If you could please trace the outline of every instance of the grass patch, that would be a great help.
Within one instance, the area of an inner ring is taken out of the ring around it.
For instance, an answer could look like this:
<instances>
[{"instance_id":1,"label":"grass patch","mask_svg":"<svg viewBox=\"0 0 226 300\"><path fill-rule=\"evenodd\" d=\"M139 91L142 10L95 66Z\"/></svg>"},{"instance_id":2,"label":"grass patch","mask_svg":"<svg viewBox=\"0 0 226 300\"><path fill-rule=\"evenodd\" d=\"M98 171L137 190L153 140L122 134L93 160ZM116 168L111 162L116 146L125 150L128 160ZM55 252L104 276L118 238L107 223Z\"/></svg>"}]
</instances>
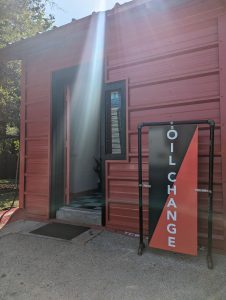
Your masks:
<instances>
[{"instance_id":1,"label":"grass patch","mask_svg":"<svg viewBox=\"0 0 226 300\"><path fill-rule=\"evenodd\" d=\"M15 192L6 192L8 193L0 194L0 211L2 211L10 208L13 200L15 196ZM18 198L18 193L16 196L16 199L14 203L14 207L18 207L19 203Z\"/></svg>"},{"instance_id":2,"label":"grass patch","mask_svg":"<svg viewBox=\"0 0 226 300\"><path fill-rule=\"evenodd\" d=\"M15 179L0 179L0 184L14 184L15 183Z\"/></svg>"}]
</instances>

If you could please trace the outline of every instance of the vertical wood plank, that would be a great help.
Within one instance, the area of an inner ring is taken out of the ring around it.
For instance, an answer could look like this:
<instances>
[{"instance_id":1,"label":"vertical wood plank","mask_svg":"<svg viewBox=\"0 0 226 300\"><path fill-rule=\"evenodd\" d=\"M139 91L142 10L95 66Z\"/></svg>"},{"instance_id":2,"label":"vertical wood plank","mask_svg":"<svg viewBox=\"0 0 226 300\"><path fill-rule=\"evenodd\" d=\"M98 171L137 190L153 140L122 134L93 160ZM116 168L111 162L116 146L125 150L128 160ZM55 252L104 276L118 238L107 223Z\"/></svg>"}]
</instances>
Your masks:
<instances>
[{"instance_id":1,"label":"vertical wood plank","mask_svg":"<svg viewBox=\"0 0 226 300\"><path fill-rule=\"evenodd\" d=\"M65 184L66 184L65 189L65 201L68 206L70 203L70 130L71 118L70 114L71 108L71 93L70 86L68 85L65 90L65 148L66 166L65 175L66 173Z\"/></svg>"},{"instance_id":2,"label":"vertical wood plank","mask_svg":"<svg viewBox=\"0 0 226 300\"><path fill-rule=\"evenodd\" d=\"M129 162L129 78L126 78L126 88L125 86L126 100L125 98L126 102L126 161Z\"/></svg>"},{"instance_id":3,"label":"vertical wood plank","mask_svg":"<svg viewBox=\"0 0 226 300\"><path fill-rule=\"evenodd\" d=\"M108 161L105 161L105 189L105 206L106 204L105 210L106 224L108 224L109 220L109 201L108 203L109 197L109 172L108 168L109 164Z\"/></svg>"},{"instance_id":4,"label":"vertical wood plank","mask_svg":"<svg viewBox=\"0 0 226 300\"><path fill-rule=\"evenodd\" d=\"M25 186L25 146L26 148L25 142L26 144L25 135L25 120L26 116L25 112L26 100L26 86L27 82L26 67L26 63L24 62L22 63L21 82L21 93L20 114L20 163L20 169L19 190L19 207L21 208L25 208L24 190Z\"/></svg>"},{"instance_id":5,"label":"vertical wood plank","mask_svg":"<svg viewBox=\"0 0 226 300\"><path fill-rule=\"evenodd\" d=\"M48 215L50 216L51 197L52 179L52 72L50 72L49 77L49 86L50 90L49 97L49 116L48 125L49 129L48 134L48 176L49 180L48 191Z\"/></svg>"}]
</instances>

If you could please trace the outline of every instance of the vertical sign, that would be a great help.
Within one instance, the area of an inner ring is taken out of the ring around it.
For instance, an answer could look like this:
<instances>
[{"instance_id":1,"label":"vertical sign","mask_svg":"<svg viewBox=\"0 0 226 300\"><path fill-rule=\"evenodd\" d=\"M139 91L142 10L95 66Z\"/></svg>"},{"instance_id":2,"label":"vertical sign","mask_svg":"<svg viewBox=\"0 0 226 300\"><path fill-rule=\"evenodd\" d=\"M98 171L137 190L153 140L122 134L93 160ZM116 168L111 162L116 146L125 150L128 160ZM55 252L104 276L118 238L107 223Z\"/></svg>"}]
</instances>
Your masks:
<instances>
[{"instance_id":1,"label":"vertical sign","mask_svg":"<svg viewBox=\"0 0 226 300\"><path fill-rule=\"evenodd\" d=\"M149 246L152 247L186 254L197 255L197 192L195 191L197 187L198 167L198 130L196 125L178 125L176 126L170 126L152 127L149 131L149 183L151 186L149 196Z\"/></svg>"}]
</instances>

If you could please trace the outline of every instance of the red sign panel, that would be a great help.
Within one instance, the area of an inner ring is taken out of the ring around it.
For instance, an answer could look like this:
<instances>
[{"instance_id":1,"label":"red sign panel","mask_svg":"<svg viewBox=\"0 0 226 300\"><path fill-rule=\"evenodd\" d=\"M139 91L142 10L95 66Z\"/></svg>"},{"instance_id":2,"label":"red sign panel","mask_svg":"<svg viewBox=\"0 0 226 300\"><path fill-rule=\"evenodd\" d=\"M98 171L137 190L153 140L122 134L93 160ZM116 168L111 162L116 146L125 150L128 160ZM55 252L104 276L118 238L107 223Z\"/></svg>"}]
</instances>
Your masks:
<instances>
[{"instance_id":1,"label":"red sign panel","mask_svg":"<svg viewBox=\"0 0 226 300\"><path fill-rule=\"evenodd\" d=\"M149 130L149 147L150 151L149 164L149 168L150 177L149 182L151 186L149 198L149 246L152 247L192 255L197 255L197 196L198 158L198 131L196 126L181 125L172 127L166 125L161 129L154 128ZM159 137L156 141L157 135Z\"/></svg>"}]
</instances>

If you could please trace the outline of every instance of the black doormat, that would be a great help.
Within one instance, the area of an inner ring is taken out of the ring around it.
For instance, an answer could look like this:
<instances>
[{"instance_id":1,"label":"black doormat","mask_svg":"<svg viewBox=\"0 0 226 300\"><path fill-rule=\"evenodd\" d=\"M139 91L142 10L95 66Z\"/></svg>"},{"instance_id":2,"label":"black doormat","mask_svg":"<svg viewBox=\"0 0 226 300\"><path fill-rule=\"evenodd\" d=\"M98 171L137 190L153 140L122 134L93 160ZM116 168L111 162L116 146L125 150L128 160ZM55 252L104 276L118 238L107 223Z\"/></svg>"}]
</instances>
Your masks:
<instances>
[{"instance_id":1,"label":"black doormat","mask_svg":"<svg viewBox=\"0 0 226 300\"><path fill-rule=\"evenodd\" d=\"M68 240L70 240L74 238L84 232L90 229L91 228L86 227L73 225L60 223L52 223L45 225L35 230L30 232L30 233L39 235L57 238Z\"/></svg>"}]
</instances>

